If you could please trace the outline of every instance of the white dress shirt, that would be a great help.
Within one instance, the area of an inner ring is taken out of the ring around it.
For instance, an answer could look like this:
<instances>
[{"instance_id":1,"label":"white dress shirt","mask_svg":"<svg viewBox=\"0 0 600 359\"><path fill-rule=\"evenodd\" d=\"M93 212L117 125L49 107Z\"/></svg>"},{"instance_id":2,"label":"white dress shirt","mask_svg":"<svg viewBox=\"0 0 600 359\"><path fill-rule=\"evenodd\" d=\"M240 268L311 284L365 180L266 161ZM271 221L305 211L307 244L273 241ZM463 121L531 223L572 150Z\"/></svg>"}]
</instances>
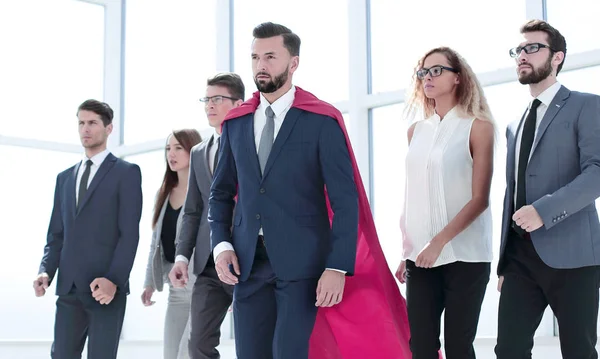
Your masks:
<instances>
[{"instance_id":1,"label":"white dress shirt","mask_svg":"<svg viewBox=\"0 0 600 359\"><path fill-rule=\"evenodd\" d=\"M107 148L105 150L97 154L90 158L84 155L84 157L81 162L77 175L76 186L76 192L75 190L76 198L76 203L80 202L78 197L79 195L80 182L86 167L86 163L89 158L93 163L90 168L90 172L87 184L88 188L99 168L110 152Z\"/></svg>"},{"instance_id":2,"label":"white dress shirt","mask_svg":"<svg viewBox=\"0 0 600 359\"><path fill-rule=\"evenodd\" d=\"M562 86L559 82L556 82L536 97L541 102L537 109L536 118L535 131L534 144L537 136L539 126L544 116L552 101ZM520 150L522 134L524 122L517 134L515 150L515 179L514 202L516 206L516 200L518 180L518 173ZM524 117L525 120L530 112L528 110ZM533 100L530 103L528 108L530 110ZM533 152L530 152L529 159L530 159Z\"/></svg>"}]
</instances>

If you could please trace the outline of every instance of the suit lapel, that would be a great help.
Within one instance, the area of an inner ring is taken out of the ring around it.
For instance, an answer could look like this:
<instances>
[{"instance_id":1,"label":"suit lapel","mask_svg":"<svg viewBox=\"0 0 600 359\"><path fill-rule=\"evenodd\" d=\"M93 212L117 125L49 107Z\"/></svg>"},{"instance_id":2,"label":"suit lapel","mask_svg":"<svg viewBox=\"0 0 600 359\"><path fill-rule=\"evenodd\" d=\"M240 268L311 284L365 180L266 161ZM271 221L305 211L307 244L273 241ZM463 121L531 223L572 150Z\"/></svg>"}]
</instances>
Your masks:
<instances>
[{"instance_id":1,"label":"suit lapel","mask_svg":"<svg viewBox=\"0 0 600 359\"><path fill-rule=\"evenodd\" d=\"M103 162L98 170L94 176L89 186L84 198L78 200L82 201L78 208L77 214L79 214L83 208L89 200L91 196L102 180L105 175L110 171L114 165L117 159L113 154L109 154Z\"/></svg>"},{"instance_id":2,"label":"suit lapel","mask_svg":"<svg viewBox=\"0 0 600 359\"><path fill-rule=\"evenodd\" d=\"M303 112L299 109L295 108L291 108L288 112L276 137L272 148L268 158L262 178L264 179L268 174L276 158L280 152L284 143L286 142L299 116ZM257 160L258 162L258 157L256 156Z\"/></svg>"},{"instance_id":3,"label":"suit lapel","mask_svg":"<svg viewBox=\"0 0 600 359\"><path fill-rule=\"evenodd\" d=\"M212 135L209 141L205 147L203 149L204 152L203 159L204 164L206 172L208 176L212 183L213 176L213 172L211 172L210 167L210 161L215 159L210 159L210 149L212 148L214 141L214 135Z\"/></svg>"},{"instance_id":4,"label":"suit lapel","mask_svg":"<svg viewBox=\"0 0 600 359\"><path fill-rule=\"evenodd\" d=\"M531 153L533 155L535 151L537 146L548 127L558 113L564 105L570 94L570 91L566 87L562 86L559 91L554 98L550 104L545 114L540 123L532 148Z\"/></svg>"},{"instance_id":5,"label":"suit lapel","mask_svg":"<svg viewBox=\"0 0 600 359\"><path fill-rule=\"evenodd\" d=\"M74 166L73 171L66 184L67 194L67 201L69 212L74 218L76 212L76 190L77 176L79 169L81 165L81 161Z\"/></svg>"},{"instance_id":6,"label":"suit lapel","mask_svg":"<svg viewBox=\"0 0 600 359\"><path fill-rule=\"evenodd\" d=\"M255 142L254 131L254 115L249 115L243 126L243 136L245 136L246 147L246 151L248 155L250 160L250 164L253 169L253 171L259 180L261 179L260 165L258 159L257 151Z\"/></svg>"}]
</instances>

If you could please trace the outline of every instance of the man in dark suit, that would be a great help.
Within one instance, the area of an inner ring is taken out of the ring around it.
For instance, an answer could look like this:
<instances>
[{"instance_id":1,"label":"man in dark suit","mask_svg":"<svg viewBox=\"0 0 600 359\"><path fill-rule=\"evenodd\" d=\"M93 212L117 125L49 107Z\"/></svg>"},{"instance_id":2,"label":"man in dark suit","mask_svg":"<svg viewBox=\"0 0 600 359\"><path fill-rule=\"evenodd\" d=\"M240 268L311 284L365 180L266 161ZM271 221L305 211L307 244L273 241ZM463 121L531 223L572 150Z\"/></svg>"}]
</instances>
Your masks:
<instances>
[{"instance_id":1,"label":"man in dark suit","mask_svg":"<svg viewBox=\"0 0 600 359\"><path fill-rule=\"evenodd\" d=\"M88 359L105 359L116 358L126 305L126 296L129 292L129 278L136 253L139 239L139 224L142 208L141 173L139 167L117 158L107 150L107 139L112 130L113 111L107 104L94 100L87 100L80 105L77 112L80 139L85 150L85 157L81 162L58 174L53 207L44 253L39 270L39 275L34 281L34 289L37 296L43 296L58 270L55 328L51 356L56 359L71 359L80 358L87 337L88 340Z\"/></svg>"},{"instance_id":2,"label":"man in dark suit","mask_svg":"<svg viewBox=\"0 0 600 359\"><path fill-rule=\"evenodd\" d=\"M572 91L558 83L556 78L562 67L566 53L566 42L560 32L544 21L532 20L521 28L522 42L509 53L516 60L519 83L528 85L532 99L521 121L509 125L507 132L507 186L504 204L500 257L498 269L500 297L496 354L499 359L517 359L531 358L535 332L547 306L551 307L558 321L562 358L598 358L596 350L600 275L600 227L595 202L600 195L600 96Z\"/></svg>"},{"instance_id":3,"label":"man in dark suit","mask_svg":"<svg viewBox=\"0 0 600 359\"><path fill-rule=\"evenodd\" d=\"M220 281L216 272L210 244L210 231L207 219L208 213L208 201L214 170L217 164L222 123L228 111L238 106L243 102L245 88L240 76L232 73L221 73L207 80L206 97L202 98L210 125L215 131L213 135L192 149L190 161L190 176L176 253L175 263L169 275L171 281L175 287L184 287L189 279L188 274L188 264L193 255L193 273L197 276L193 288L191 308L191 329L189 343L190 359L219 359L219 353L216 348L220 340L220 328L232 301L233 287Z\"/></svg>"},{"instance_id":4,"label":"man in dark suit","mask_svg":"<svg viewBox=\"0 0 600 359\"><path fill-rule=\"evenodd\" d=\"M307 359L310 338L318 308L336 305L342 298L346 275L354 274L358 225L358 197L353 166L344 132L338 122L342 118L337 110L335 118L320 113L319 108L333 110L331 106L320 101L310 94L292 85L292 76L298 67L300 38L284 26L265 22L253 31L252 59L254 78L259 92L250 101L231 111L223 126L219 161L209 198L209 220L217 274L223 282L234 285L234 315L237 359ZM314 103L313 111L304 110L297 103ZM334 214L331 224L328 212L328 201ZM237 194L234 216L234 199Z\"/></svg>"}]
</instances>

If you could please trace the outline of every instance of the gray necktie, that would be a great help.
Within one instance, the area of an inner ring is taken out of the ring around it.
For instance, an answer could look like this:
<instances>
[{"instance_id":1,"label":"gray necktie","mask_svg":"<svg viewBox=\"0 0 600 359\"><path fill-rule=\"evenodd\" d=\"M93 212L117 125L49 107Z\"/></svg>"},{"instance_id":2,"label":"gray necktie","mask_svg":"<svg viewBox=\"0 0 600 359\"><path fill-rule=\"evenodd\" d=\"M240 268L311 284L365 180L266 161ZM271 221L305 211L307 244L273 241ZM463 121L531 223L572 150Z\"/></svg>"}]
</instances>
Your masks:
<instances>
[{"instance_id":1,"label":"gray necktie","mask_svg":"<svg viewBox=\"0 0 600 359\"><path fill-rule=\"evenodd\" d=\"M258 157L261 169L261 173L263 173L273 144L274 138L274 112L270 106L265 109L266 119L266 123L262 131L261 137L259 142Z\"/></svg>"}]
</instances>

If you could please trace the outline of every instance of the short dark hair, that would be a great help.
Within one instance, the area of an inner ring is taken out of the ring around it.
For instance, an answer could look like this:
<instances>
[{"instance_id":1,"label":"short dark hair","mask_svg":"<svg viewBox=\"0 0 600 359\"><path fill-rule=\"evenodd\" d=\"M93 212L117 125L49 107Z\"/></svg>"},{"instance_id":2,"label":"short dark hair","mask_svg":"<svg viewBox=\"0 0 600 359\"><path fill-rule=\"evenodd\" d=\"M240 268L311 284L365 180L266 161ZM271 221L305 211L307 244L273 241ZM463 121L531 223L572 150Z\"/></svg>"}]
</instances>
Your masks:
<instances>
[{"instance_id":1,"label":"short dark hair","mask_svg":"<svg viewBox=\"0 0 600 359\"><path fill-rule=\"evenodd\" d=\"M291 56L299 56L300 47L301 43L299 36L294 33L288 28L282 25L270 22L265 22L255 27L253 31L253 37L260 39L269 38L277 36L282 36L285 48L288 50Z\"/></svg>"},{"instance_id":2,"label":"short dark hair","mask_svg":"<svg viewBox=\"0 0 600 359\"><path fill-rule=\"evenodd\" d=\"M224 73L220 73L211 78L207 79L207 86L220 86L226 88L232 97L236 99L244 100L245 91L245 87L241 77L237 74L229 72Z\"/></svg>"},{"instance_id":3,"label":"short dark hair","mask_svg":"<svg viewBox=\"0 0 600 359\"><path fill-rule=\"evenodd\" d=\"M546 33L548 41L548 45L551 47L551 51L556 52L563 52L565 56L564 55L563 61L559 65L557 69L557 74L561 71L567 52L566 41L564 37L557 29L553 27L545 21L536 19L529 21L522 25L520 30L521 34L532 32L540 31Z\"/></svg>"},{"instance_id":4,"label":"short dark hair","mask_svg":"<svg viewBox=\"0 0 600 359\"><path fill-rule=\"evenodd\" d=\"M105 127L112 123L113 117L113 111L111 107L107 104L93 99L88 99L81 104L78 108L77 113L82 110L89 111L99 115Z\"/></svg>"}]
</instances>

